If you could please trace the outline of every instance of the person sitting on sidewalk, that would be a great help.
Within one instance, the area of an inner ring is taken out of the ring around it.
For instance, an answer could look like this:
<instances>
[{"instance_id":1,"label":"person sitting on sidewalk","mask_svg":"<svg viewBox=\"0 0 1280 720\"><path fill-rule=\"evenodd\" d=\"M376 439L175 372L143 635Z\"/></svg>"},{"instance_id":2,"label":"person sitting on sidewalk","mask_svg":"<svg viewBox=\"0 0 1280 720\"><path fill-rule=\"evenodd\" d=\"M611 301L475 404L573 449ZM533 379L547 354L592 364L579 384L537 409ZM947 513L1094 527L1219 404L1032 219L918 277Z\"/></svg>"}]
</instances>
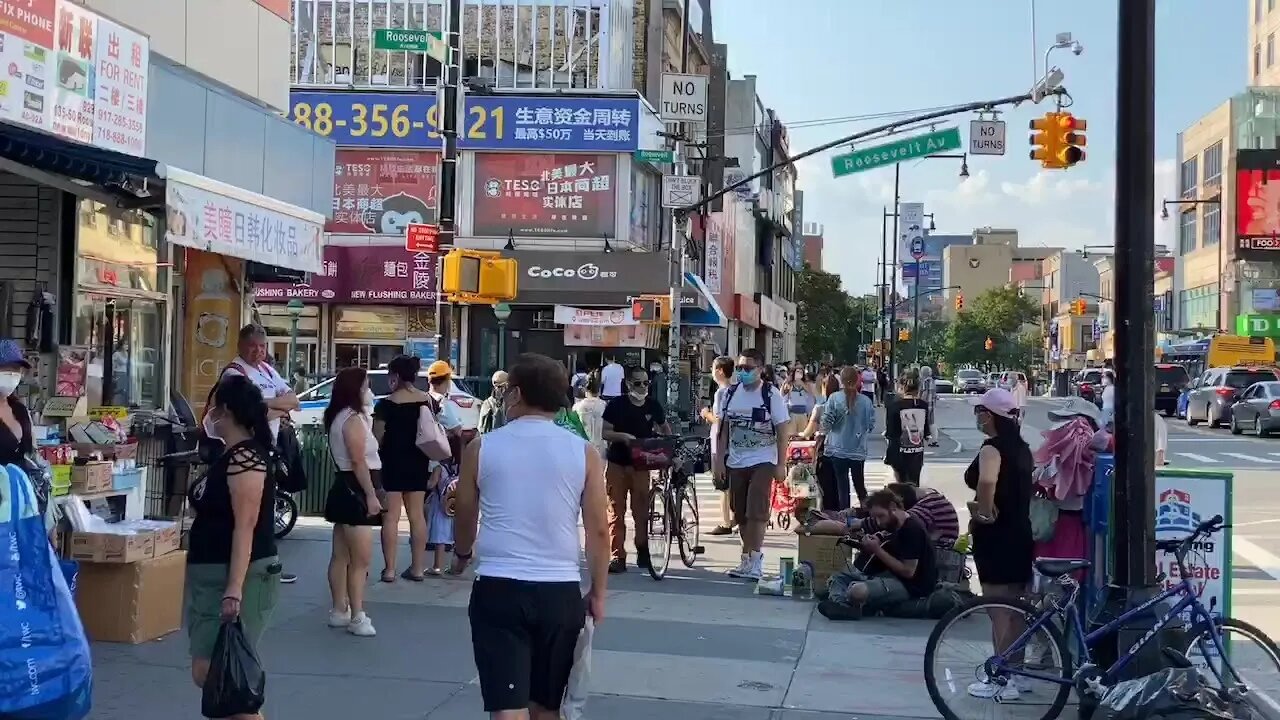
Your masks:
<instances>
[{"instance_id":1,"label":"person sitting on sidewalk","mask_svg":"<svg viewBox=\"0 0 1280 720\"><path fill-rule=\"evenodd\" d=\"M890 490L883 489L871 494L867 502L871 516L883 532L864 536L860 547L869 559L860 567L854 566L832 576L828 583L828 598L819 603L818 610L825 617L832 620L860 620L864 614L884 611L914 598L927 597L938 583L934 552L924 525L904 509L902 499Z\"/></svg>"},{"instance_id":2,"label":"person sitting on sidewalk","mask_svg":"<svg viewBox=\"0 0 1280 720\"><path fill-rule=\"evenodd\" d=\"M955 506L945 495L935 489L894 482L884 487L901 498L903 507L909 515L919 520L924 526L932 543L954 543L960 535L959 519ZM828 516L807 526L799 526L796 530L797 534L820 535L843 535L853 532L876 533L886 529L879 525L873 516L858 508L851 508Z\"/></svg>"}]
</instances>

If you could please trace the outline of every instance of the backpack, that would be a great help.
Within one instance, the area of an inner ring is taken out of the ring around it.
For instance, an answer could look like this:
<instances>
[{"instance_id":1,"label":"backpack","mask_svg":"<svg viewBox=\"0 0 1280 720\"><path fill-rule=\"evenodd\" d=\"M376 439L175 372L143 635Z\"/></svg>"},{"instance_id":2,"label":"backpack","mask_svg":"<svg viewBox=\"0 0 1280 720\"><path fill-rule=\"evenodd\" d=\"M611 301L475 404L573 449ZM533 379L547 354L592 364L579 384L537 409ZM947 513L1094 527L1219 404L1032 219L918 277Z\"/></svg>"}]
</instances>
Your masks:
<instances>
[{"instance_id":1,"label":"backpack","mask_svg":"<svg viewBox=\"0 0 1280 720\"><path fill-rule=\"evenodd\" d=\"M762 405L763 413L769 427L771 433L777 434L776 427L772 421L771 406L771 396L772 384L766 381L762 383L761 395L762 393ZM726 414L733 396L740 384L735 383L729 386L725 394L723 403L721 405L717 414L723 417ZM727 424L723 426L727 429Z\"/></svg>"}]
</instances>

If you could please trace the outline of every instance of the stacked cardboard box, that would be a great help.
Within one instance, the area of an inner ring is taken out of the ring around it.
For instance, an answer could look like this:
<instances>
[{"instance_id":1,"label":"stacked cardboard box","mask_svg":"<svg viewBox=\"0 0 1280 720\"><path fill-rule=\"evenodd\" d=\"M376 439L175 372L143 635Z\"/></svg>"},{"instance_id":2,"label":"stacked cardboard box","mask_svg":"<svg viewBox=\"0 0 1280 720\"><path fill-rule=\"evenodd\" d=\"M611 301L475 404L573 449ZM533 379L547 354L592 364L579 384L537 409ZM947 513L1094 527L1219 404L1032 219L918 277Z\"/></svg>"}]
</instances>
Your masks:
<instances>
[{"instance_id":1,"label":"stacked cardboard box","mask_svg":"<svg viewBox=\"0 0 1280 720\"><path fill-rule=\"evenodd\" d=\"M80 563L76 593L79 612L89 638L95 641L139 643L159 638L181 628L186 554L180 548L180 536L178 523L141 520L117 523L108 526L111 532L71 532L66 542L66 555Z\"/></svg>"}]
</instances>

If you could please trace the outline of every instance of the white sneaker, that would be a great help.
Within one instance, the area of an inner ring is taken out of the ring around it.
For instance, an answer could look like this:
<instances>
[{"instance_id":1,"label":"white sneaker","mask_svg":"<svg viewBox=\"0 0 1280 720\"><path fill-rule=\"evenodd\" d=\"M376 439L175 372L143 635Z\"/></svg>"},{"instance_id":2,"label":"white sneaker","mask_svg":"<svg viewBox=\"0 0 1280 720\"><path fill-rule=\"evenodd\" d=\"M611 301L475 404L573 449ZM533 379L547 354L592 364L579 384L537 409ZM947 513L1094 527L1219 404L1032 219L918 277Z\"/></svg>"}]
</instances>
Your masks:
<instances>
[{"instance_id":1,"label":"white sneaker","mask_svg":"<svg viewBox=\"0 0 1280 720\"><path fill-rule=\"evenodd\" d=\"M998 701L1014 701L1020 699L1020 692L1017 681L1011 677L1005 686L991 681L983 681L971 683L967 688L968 694L976 698L985 699L994 699Z\"/></svg>"},{"instance_id":2,"label":"white sneaker","mask_svg":"<svg viewBox=\"0 0 1280 720\"><path fill-rule=\"evenodd\" d=\"M742 565L729 573L731 577L744 579L759 580L763 574L763 553L753 551L744 557Z\"/></svg>"},{"instance_id":3,"label":"white sneaker","mask_svg":"<svg viewBox=\"0 0 1280 720\"><path fill-rule=\"evenodd\" d=\"M331 610L328 617L327 625L331 628L340 628L348 626L351 620L350 608L342 610Z\"/></svg>"},{"instance_id":4,"label":"white sneaker","mask_svg":"<svg viewBox=\"0 0 1280 720\"><path fill-rule=\"evenodd\" d=\"M353 617L347 627L348 632L353 635L360 637L372 637L376 636L376 631L367 613L362 612Z\"/></svg>"}]
</instances>

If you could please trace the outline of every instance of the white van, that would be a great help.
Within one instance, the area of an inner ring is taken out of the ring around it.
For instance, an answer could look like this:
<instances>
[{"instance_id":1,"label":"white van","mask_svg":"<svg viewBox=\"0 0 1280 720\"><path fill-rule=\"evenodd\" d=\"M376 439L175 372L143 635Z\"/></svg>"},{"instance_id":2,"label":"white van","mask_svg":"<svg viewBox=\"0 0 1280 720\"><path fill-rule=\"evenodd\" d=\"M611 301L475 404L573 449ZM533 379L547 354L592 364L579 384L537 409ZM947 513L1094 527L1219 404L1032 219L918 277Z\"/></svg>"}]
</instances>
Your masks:
<instances>
[{"instance_id":1,"label":"white van","mask_svg":"<svg viewBox=\"0 0 1280 720\"><path fill-rule=\"evenodd\" d=\"M320 424L331 394L334 378L331 377L308 389L299 395L300 409L291 412L291 418L295 424ZM461 381L456 378L452 380L448 398L462 423L462 430L475 430L478 426L480 411L480 402ZM368 371L369 386L375 397L375 401L390 394L387 377L389 372L384 368ZM430 389L425 369L419 373L415 386L425 391Z\"/></svg>"}]
</instances>

